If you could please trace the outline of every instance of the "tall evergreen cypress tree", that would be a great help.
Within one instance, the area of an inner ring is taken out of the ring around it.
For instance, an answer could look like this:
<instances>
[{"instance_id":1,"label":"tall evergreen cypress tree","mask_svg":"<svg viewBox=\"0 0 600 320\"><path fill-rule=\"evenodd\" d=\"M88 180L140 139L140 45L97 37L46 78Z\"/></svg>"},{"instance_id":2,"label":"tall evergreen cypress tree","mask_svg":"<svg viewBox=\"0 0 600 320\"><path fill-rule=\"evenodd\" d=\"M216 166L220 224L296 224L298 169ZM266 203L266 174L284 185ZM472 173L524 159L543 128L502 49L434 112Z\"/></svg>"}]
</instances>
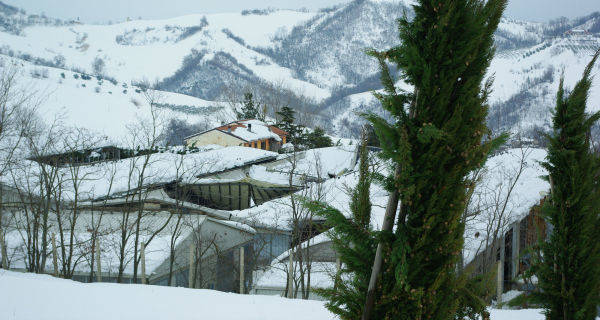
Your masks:
<instances>
[{"instance_id":1,"label":"tall evergreen cypress tree","mask_svg":"<svg viewBox=\"0 0 600 320\"><path fill-rule=\"evenodd\" d=\"M553 133L549 138L549 147L547 159L543 166L548 170L551 187L551 194L542 211L546 221L552 225L553 229L548 242L541 242L542 256L537 262L535 272L539 280L540 296L546 310L548 320L592 320L596 318L597 306L600 302L600 232L598 178L599 169L597 156L590 151L590 133L592 125L600 118L600 112L588 117L585 111L589 92L592 83L590 73L600 50L587 67L582 78L576 85L570 95L565 92L562 78L557 96Z\"/></svg>"},{"instance_id":2,"label":"tall evergreen cypress tree","mask_svg":"<svg viewBox=\"0 0 600 320\"><path fill-rule=\"evenodd\" d=\"M397 167L395 174L387 179L387 186L392 196L399 195L401 203L395 231L383 230L379 237L383 252L383 267L373 294L375 304L367 303L367 310L374 306L373 312L365 312L363 319L454 319L458 306L458 293L461 281L457 281L456 266L463 244L463 225L460 218L465 204L465 176L484 162L493 142L481 143L489 132L486 126L487 99L491 82L482 83L494 53L493 36L506 5L507 0L419 0L414 7L415 17L410 22L406 17L400 20L400 33L401 45L386 52L369 52L380 61L385 94L377 95L383 106L395 120L392 124L374 114L369 117L381 142L384 156L393 161ZM414 93L398 92L387 67L387 62L395 63L402 72L402 78L414 87ZM398 205L391 201L388 206Z\"/></svg>"}]
</instances>

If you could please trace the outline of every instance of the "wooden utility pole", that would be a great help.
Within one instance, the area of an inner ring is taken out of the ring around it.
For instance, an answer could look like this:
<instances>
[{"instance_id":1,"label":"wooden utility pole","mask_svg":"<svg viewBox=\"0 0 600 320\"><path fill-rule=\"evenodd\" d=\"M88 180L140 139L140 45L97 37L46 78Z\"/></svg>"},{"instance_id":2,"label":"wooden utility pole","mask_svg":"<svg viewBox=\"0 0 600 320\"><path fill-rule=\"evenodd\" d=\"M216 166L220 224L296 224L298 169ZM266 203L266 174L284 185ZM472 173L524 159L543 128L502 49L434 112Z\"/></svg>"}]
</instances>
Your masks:
<instances>
[{"instance_id":1,"label":"wooden utility pole","mask_svg":"<svg viewBox=\"0 0 600 320\"><path fill-rule=\"evenodd\" d=\"M377 248L369 284L365 305L362 316L362 320L369 320L371 315L374 304L377 280L381 270L383 258L383 243L379 241ZM397 189L393 189L395 190L390 194L386 208L386 211L381 232L391 232L393 228L399 201L399 193ZM395 172L395 176L396 178L400 176L400 170L398 167Z\"/></svg>"},{"instance_id":2,"label":"wooden utility pole","mask_svg":"<svg viewBox=\"0 0 600 320\"><path fill-rule=\"evenodd\" d=\"M57 277L59 276L57 251L56 244L56 236L53 232L51 241L52 243L52 248L53 262L54 272L54 276Z\"/></svg>"},{"instance_id":3,"label":"wooden utility pole","mask_svg":"<svg viewBox=\"0 0 600 320\"><path fill-rule=\"evenodd\" d=\"M141 283L143 284L147 284L146 275L145 253L145 243L142 242L141 245L140 259L141 261L141 278L142 276Z\"/></svg>"},{"instance_id":4,"label":"wooden utility pole","mask_svg":"<svg viewBox=\"0 0 600 320\"><path fill-rule=\"evenodd\" d=\"M240 248L240 258L239 256L240 262L240 292L238 293L242 294L245 294L245 273L244 248L242 245Z\"/></svg>"},{"instance_id":5,"label":"wooden utility pole","mask_svg":"<svg viewBox=\"0 0 600 320\"><path fill-rule=\"evenodd\" d=\"M102 282L102 277L101 258L100 241L97 237L96 242L96 256L97 276L97 282Z\"/></svg>"}]
</instances>

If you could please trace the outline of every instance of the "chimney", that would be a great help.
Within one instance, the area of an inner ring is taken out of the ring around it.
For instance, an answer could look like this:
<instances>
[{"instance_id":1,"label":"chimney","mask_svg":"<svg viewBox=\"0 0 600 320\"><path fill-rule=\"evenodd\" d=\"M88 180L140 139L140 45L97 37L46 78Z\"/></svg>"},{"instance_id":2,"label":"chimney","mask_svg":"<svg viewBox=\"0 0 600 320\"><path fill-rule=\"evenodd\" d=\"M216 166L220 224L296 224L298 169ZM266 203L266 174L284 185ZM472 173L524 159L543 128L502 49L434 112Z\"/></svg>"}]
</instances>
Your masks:
<instances>
[{"instance_id":1,"label":"chimney","mask_svg":"<svg viewBox=\"0 0 600 320\"><path fill-rule=\"evenodd\" d=\"M248 123L248 131L252 132L252 124L250 123Z\"/></svg>"}]
</instances>

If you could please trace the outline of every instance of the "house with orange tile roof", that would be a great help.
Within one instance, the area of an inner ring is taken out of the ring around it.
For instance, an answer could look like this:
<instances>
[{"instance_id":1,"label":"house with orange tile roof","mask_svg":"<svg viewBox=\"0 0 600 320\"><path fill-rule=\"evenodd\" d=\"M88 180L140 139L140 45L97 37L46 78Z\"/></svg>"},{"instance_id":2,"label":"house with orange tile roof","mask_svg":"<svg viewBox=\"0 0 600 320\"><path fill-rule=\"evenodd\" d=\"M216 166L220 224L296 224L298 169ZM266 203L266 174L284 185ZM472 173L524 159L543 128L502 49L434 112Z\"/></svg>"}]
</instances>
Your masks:
<instances>
[{"instance_id":1,"label":"house with orange tile roof","mask_svg":"<svg viewBox=\"0 0 600 320\"><path fill-rule=\"evenodd\" d=\"M185 138L185 142L188 147L197 147L211 145L218 145L226 147L233 146L242 146L272 151L278 151L282 145L286 143L288 134L287 132L273 125L270 125L262 121L254 119L236 121L202 132L193 135Z\"/></svg>"}]
</instances>

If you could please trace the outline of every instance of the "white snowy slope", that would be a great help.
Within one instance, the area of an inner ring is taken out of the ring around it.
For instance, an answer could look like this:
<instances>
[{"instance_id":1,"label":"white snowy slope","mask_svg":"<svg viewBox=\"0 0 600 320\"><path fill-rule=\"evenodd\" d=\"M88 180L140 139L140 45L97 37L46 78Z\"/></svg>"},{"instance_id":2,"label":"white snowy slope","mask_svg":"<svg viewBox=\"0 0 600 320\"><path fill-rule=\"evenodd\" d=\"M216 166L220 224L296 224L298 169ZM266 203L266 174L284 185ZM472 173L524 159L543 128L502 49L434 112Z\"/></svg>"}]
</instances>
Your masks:
<instances>
[{"instance_id":1,"label":"white snowy slope","mask_svg":"<svg viewBox=\"0 0 600 320\"><path fill-rule=\"evenodd\" d=\"M332 320L337 318L324 307L324 302L307 300L295 300L278 297L251 295L240 295L215 291L138 285L126 285L102 283L86 284L55 278L45 275L25 274L6 271L0 271L0 312L0 318L8 320L75 320L86 319L90 320L121 319L135 320L172 319L186 320L191 319L236 320L240 319L255 320L277 320L281 319L298 320ZM491 320L542 320L543 316L540 310L501 310L491 309Z\"/></svg>"}]
</instances>

